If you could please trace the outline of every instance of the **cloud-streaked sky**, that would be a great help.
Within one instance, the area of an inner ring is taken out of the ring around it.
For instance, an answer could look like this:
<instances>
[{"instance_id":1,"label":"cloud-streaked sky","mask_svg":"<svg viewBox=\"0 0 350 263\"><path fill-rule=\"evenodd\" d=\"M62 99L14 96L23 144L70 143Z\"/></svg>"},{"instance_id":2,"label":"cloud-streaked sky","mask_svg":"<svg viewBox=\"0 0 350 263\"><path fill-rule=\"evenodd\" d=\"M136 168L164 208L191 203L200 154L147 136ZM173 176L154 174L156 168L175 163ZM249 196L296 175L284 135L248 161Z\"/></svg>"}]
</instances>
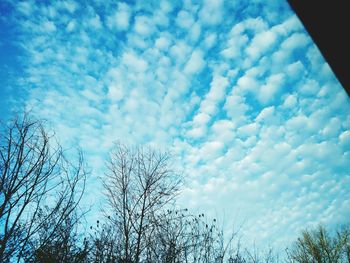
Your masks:
<instances>
[{"instance_id":1,"label":"cloud-streaked sky","mask_svg":"<svg viewBox=\"0 0 350 263\"><path fill-rule=\"evenodd\" d=\"M1 66L0 110L2 117L24 104L38 116L50 120L59 139L64 146L81 145L92 170L85 198L94 201L102 190L96 178L102 173L107 152L116 140L129 144L153 145L158 148L169 150L174 154L177 167L185 173L187 185L178 202L192 209L215 215L225 214L225 225L244 223L242 233L248 241L283 246L295 238L301 229L321 222L331 226L347 222L350 214L350 100L300 22L285 0L271 0L137 1L22 1L2 0L0 21L1 29Z\"/></svg>"}]
</instances>

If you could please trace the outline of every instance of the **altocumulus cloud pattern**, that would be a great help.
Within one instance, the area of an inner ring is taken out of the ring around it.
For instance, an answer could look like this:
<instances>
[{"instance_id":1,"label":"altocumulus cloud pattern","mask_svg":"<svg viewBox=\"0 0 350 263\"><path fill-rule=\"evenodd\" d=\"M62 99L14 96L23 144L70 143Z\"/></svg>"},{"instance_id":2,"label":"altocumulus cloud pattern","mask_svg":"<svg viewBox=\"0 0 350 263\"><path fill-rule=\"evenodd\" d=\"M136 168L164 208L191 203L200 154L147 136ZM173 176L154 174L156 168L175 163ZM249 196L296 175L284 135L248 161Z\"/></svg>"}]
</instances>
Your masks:
<instances>
[{"instance_id":1,"label":"altocumulus cloud pattern","mask_svg":"<svg viewBox=\"0 0 350 263\"><path fill-rule=\"evenodd\" d=\"M179 199L188 208L206 211L213 216L224 213L226 225L243 223L243 235L252 242L282 246L294 239L301 229L321 222L332 226L346 222L350 215L350 173L349 169L350 131L350 100L298 19L285 1L222 1L218 0L196 1L16 1L4 0L2 6L1 22L4 26L1 43L10 50L3 53L7 64L2 66L11 73L1 91L2 102L1 111L5 114L23 103L37 115L50 120L61 142L67 146L80 144L93 171L87 189L87 202L97 201L101 191L97 178L104 170L104 158L116 139L128 144L154 145L158 148L170 150L176 158L175 165L185 173L187 185Z\"/></svg>"}]
</instances>

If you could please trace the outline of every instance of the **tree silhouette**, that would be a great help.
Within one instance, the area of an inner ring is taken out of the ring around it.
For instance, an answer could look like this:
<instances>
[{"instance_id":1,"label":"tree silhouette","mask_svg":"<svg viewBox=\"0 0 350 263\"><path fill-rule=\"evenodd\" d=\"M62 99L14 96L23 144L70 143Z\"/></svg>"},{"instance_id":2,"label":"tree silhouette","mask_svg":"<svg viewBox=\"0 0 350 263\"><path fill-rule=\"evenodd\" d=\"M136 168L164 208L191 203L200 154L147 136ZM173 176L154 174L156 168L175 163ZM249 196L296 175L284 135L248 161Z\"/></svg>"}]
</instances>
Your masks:
<instances>
[{"instance_id":1,"label":"tree silhouette","mask_svg":"<svg viewBox=\"0 0 350 263\"><path fill-rule=\"evenodd\" d=\"M287 250L288 256L290 262L306 263L308 262L327 263L350 262L350 231L348 227L344 227L336 230L336 233L332 236L323 226L319 226L317 229L309 230L304 230L301 236L295 241L290 250Z\"/></svg>"},{"instance_id":2,"label":"tree silhouette","mask_svg":"<svg viewBox=\"0 0 350 263\"><path fill-rule=\"evenodd\" d=\"M40 236L40 247L50 241L57 231L75 210L84 191L85 179L86 174L83 167L83 158L81 153L75 166L65 158L62 149L52 136L47 133L42 122L32 118L28 114L24 114L2 124L0 139L0 245L0 262L13 262L15 257L19 263L24 257L28 258L35 245L35 240L48 223L52 224L46 230L45 238Z\"/></svg>"},{"instance_id":3,"label":"tree silhouette","mask_svg":"<svg viewBox=\"0 0 350 263\"><path fill-rule=\"evenodd\" d=\"M144 252L147 246L147 241L152 232L153 222L157 214L161 213L162 209L173 200L178 192L182 180L180 175L176 173L170 168L169 159L169 154L156 151L150 148L140 148L131 149L121 144L117 144L111 154L108 166L109 171L104 178L104 185L109 206L113 214L109 217L109 221L114 228L118 239L118 244L119 258L124 262L139 262L144 256Z\"/></svg>"}]
</instances>

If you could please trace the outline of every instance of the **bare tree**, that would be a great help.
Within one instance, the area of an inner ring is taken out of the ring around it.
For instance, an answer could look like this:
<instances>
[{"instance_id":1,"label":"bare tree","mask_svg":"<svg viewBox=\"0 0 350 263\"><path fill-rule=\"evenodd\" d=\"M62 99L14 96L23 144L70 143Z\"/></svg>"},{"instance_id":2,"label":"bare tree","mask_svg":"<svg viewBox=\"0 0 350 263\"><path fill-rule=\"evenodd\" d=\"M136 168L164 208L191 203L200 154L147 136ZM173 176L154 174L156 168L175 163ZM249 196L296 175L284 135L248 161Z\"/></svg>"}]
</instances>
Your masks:
<instances>
[{"instance_id":1,"label":"bare tree","mask_svg":"<svg viewBox=\"0 0 350 263\"><path fill-rule=\"evenodd\" d=\"M224 236L224 231L219 227L216 219L208 220L204 214L194 215L190 214L187 209L171 209L159 214L152 224L152 235L150 235L146 248L146 258L145 262L159 262L172 263L189 262L197 263L208 262L222 263L228 260L232 252L232 242L236 235L235 231L226 239Z\"/></svg>"},{"instance_id":2,"label":"bare tree","mask_svg":"<svg viewBox=\"0 0 350 263\"><path fill-rule=\"evenodd\" d=\"M190 254L191 233L190 232L192 220L192 216L188 214L187 209L168 209L165 211L158 214L152 219L150 233L146 242L145 254L146 256L145 262L165 262L169 263L176 262L185 262L186 255Z\"/></svg>"},{"instance_id":3,"label":"bare tree","mask_svg":"<svg viewBox=\"0 0 350 263\"><path fill-rule=\"evenodd\" d=\"M96 227L90 226L90 228L94 232L90 235L89 252L89 262L100 263L117 263L122 262L119 257L119 252L117 248L117 239L115 230L111 224L101 224L98 219L97 222Z\"/></svg>"},{"instance_id":4,"label":"bare tree","mask_svg":"<svg viewBox=\"0 0 350 263\"><path fill-rule=\"evenodd\" d=\"M79 214L75 211L63 220L58 226L57 221L60 217L58 216L54 216L43 225L34 239L31 240L31 251L25 257L25 262L42 263L85 263L89 262L88 259L89 249L88 242L85 237L82 241L78 229ZM47 216L44 211L39 211L39 218ZM48 236L52 237L48 240L47 240ZM52 228L56 228L54 232ZM58 213L62 213L59 210Z\"/></svg>"},{"instance_id":5,"label":"bare tree","mask_svg":"<svg viewBox=\"0 0 350 263\"><path fill-rule=\"evenodd\" d=\"M349 227L344 227L336 230L335 234L332 236L323 226L319 226L317 229L311 230L304 230L301 237L297 239L297 240L289 250L287 250L287 254L290 262L307 263L309 262L326 263L350 262L350 231Z\"/></svg>"},{"instance_id":6,"label":"bare tree","mask_svg":"<svg viewBox=\"0 0 350 263\"><path fill-rule=\"evenodd\" d=\"M170 169L169 154L156 151L150 148L141 148L131 149L123 145L117 144L110 155L110 159L108 165L109 171L104 179L104 186L110 207L113 212L109 219L116 230L119 242L120 262L133 262L138 263L143 258L149 236L152 231L153 222L155 215L161 213L162 209L173 200L177 193L182 180L181 176Z\"/></svg>"},{"instance_id":7,"label":"bare tree","mask_svg":"<svg viewBox=\"0 0 350 263\"><path fill-rule=\"evenodd\" d=\"M43 122L31 118L27 113L22 116L2 124L0 138L0 262L12 262L16 257L18 262L29 255L33 245L32 240L48 222L54 223L39 244L41 245L50 240L56 231L75 210L84 192L85 180L85 174L82 154L79 153L78 164L74 165L64 157L62 149L45 130Z\"/></svg>"}]
</instances>

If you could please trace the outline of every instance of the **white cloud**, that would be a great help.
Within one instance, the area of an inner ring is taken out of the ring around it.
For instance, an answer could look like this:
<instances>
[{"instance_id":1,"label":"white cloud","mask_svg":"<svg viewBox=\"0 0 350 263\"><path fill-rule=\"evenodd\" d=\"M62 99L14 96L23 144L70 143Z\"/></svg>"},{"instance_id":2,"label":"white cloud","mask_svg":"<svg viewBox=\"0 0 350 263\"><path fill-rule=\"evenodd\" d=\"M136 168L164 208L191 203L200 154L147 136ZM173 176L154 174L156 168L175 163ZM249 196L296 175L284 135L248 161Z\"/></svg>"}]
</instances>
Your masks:
<instances>
[{"instance_id":1,"label":"white cloud","mask_svg":"<svg viewBox=\"0 0 350 263\"><path fill-rule=\"evenodd\" d=\"M213 46L215 43L217 39L217 35L216 34L212 32L212 33L206 35L204 41L206 48L208 48L208 49L212 47L213 47Z\"/></svg>"},{"instance_id":2,"label":"white cloud","mask_svg":"<svg viewBox=\"0 0 350 263\"><path fill-rule=\"evenodd\" d=\"M266 121L270 120L273 116L275 112L275 107L273 106L269 106L271 107L267 107L262 110L261 111L257 117L256 116L256 121L260 122L262 121Z\"/></svg>"},{"instance_id":3,"label":"white cloud","mask_svg":"<svg viewBox=\"0 0 350 263\"><path fill-rule=\"evenodd\" d=\"M230 33L233 34L240 34L245 31L249 30L254 32L256 33L261 32L267 29L268 27L267 23L266 23L262 17L257 17L255 18L249 18L237 24L232 28Z\"/></svg>"},{"instance_id":4,"label":"white cloud","mask_svg":"<svg viewBox=\"0 0 350 263\"><path fill-rule=\"evenodd\" d=\"M323 134L328 137L334 137L338 135L341 128L341 123L338 118L334 117L333 118L329 120L329 121L326 125L322 131Z\"/></svg>"},{"instance_id":5,"label":"white cloud","mask_svg":"<svg viewBox=\"0 0 350 263\"><path fill-rule=\"evenodd\" d=\"M131 71L142 72L146 71L148 67L148 62L143 59L137 56L135 53L131 52L125 52L122 57L122 63L128 67Z\"/></svg>"},{"instance_id":6,"label":"white cloud","mask_svg":"<svg viewBox=\"0 0 350 263\"><path fill-rule=\"evenodd\" d=\"M222 21L223 15L223 10L222 4L223 6L223 1L221 0L205 0L202 8L199 13L199 16L201 20L202 24L211 25L216 25Z\"/></svg>"},{"instance_id":7,"label":"white cloud","mask_svg":"<svg viewBox=\"0 0 350 263\"><path fill-rule=\"evenodd\" d=\"M68 32L72 32L76 27L76 21L75 20L71 20L67 25L66 29Z\"/></svg>"},{"instance_id":8,"label":"white cloud","mask_svg":"<svg viewBox=\"0 0 350 263\"><path fill-rule=\"evenodd\" d=\"M201 24L198 22L197 22L190 28L189 35L189 40L192 42L196 43L200 37L200 36L202 32Z\"/></svg>"},{"instance_id":9,"label":"white cloud","mask_svg":"<svg viewBox=\"0 0 350 263\"><path fill-rule=\"evenodd\" d=\"M200 113L194 117L193 121L194 125L206 125L210 119L210 116L206 113Z\"/></svg>"},{"instance_id":10,"label":"white cloud","mask_svg":"<svg viewBox=\"0 0 350 263\"><path fill-rule=\"evenodd\" d=\"M108 91L108 97L113 101L119 101L123 98L124 94L123 88L119 85L117 84L113 84L109 86Z\"/></svg>"},{"instance_id":11,"label":"white cloud","mask_svg":"<svg viewBox=\"0 0 350 263\"><path fill-rule=\"evenodd\" d=\"M214 133L216 138L221 141L225 143L227 143L233 139L235 135L234 133L234 129L235 127L234 123L228 120L218 120L220 121L216 121L212 126L212 129Z\"/></svg>"},{"instance_id":12,"label":"white cloud","mask_svg":"<svg viewBox=\"0 0 350 263\"><path fill-rule=\"evenodd\" d=\"M303 29L303 26L300 21L296 15L297 14L292 14L292 15L280 24L277 25L272 27L272 31L273 30L277 33L285 37L289 35L292 32L299 31Z\"/></svg>"},{"instance_id":13,"label":"white cloud","mask_svg":"<svg viewBox=\"0 0 350 263\"><path fill-rule=\"evenodd\" d=\"M299 61L293 63L288 65L286 69L286 73L287 77L293 81L295 81L299 79L305 75L305 68L303 64Z\"/></svg>"},{"instance_id":14,"label":"white cloud","mask_svg":"<svg viewBox=\"0 0 350 263\"><path fill-rule=\"evenodd\" d=\"M215 101L215 102L223 99L225 95L226 87L228 86L229 82L227 78L221 76L215 75L211 83L211 87L209 92L206 96L206 99L210 100Z\"/></svg>"},{"instance_id":15,"label":"white cloud","mask_svg":"<svg viewBox=\"0 0 350 263\"><path fill-rule=\"evenodd\" d=\"M128 44L136 49L138 49L145 50L143 49L147 48L148 44L145 38L138 34L133 33L129 33L127 34Z\"/></svg>"},{"instance_id":16,"label":"white cloud","mask_svg":"<svg viewBox=\"0 0 350 263\"><path fill-rule=\"evenodd\" d=\"M194 17L193 19L192 14L186 11L183 10L178 13L176 18L176 22L181 28L188 29L194 24Z\"/></svg>"},{"instance_id":17,"label":"white cloud","mask_svg":"<svg viewBox=\"0 0 350 263\"><path fill-rule=\"evenodd\" d=\"M304 115L299 115L294 117L293 117L287 121L286 126L287 129L294 130L301 130L306 128L308 123L308 118Z\"/></svg>"},{"instance_id":18,"label":"white cloud","mask_svg":"<svg viewBox=\"0 0 350 263\"><path fill-rule=\"evenodd\" d=\"M107 26L111 29L116 29L119 31L124 31L128 29L129 28L131 13L130 7L125 3L118 3L118 7L115 13L107 17Z\"/></svg>"},{"instance_id":19,"label":"white cloud","mask_svg":"<svg viewBox=\"0 0 350 263\"><path fill-rule=\"evenodd\" d=\"M206 94L205 99L201 101L199 109L197 113L194 117L192 123L192 128L188 134L192 137L199 138L205 135L208 128L207 126L211 118L216 114L217 110L217 104L223 100L226 93L225 91L229 83L227 79L219 75L215 75L211 83L209 92Z\"/></svg>"},{"instance_id":20,"label":"white cloud","mask_svg":"<svg viewBox=\"0 0 350 263\"><path fill-rule=\"evenodd\" d=\"M165 35L160 37L156 40L155 45L156 47L161 50L166 51L169 47L171 43L170 38L169 36L165 36Z\"/></svg>"},{"instance_id":21,"label":"white cloud","mask_svg":"<svg viewBox=\"0 0 350 263\"><path fill-rule=\"evenodd\" d=\"M256 92L259 86L259 83L254 76L250 76L249 74L245 74L245 75L239 78L237 82L238 87L243 91Z\"/></svg>"},{"instance_id":22,"label":"white cloud","mask_svg":"<svg viewBox=\"0 0 350 263\"><path fill-rule=\"evenodd\" d=\"M193 128L187 132L187 136L194 138L198 138L202 137L206 134L206 130L207 130L206 126L199 126L201 127L197 127Z\"/></svg>"},{"instance_id":23,"label":"white cloud","mask_svg":"<svg viewBox=\"0 0 350 263\"><path fill-rule=\"evenodd\" d=\"M300 93L304 95L308 95L315 96L318 92L320 89L318 82L312 79L310 79L306 81L298 89Z\"/></svg>"},{"instance_id":24,"label":"white cloud","mask_svg":"<svg viewBox=\"0 0 350 263\"><path fill-rule=\"evenodd\" d=\"M171 56L175 59L176 63L179 65L183 64L188 58L191 52L191 47L185 42L181 40L179 41L177 41L172 47L171 45L170 52ZM200 56L200 53L198 53L197 56Z\"/></svg>"},{"instance_id":25,"label":"white cloud","mask_svg":"<svg viewBox=\"0 0 350 263\"><path fill-rule=\"evenodd\" d=\"M170 19L168 13L165 11L160 10L156 10L154 14L152 19L153 19L154 24L161 28L168 27L170 22Z\"/></svg>"},{"instance_id":26,"label":"white cloud","mask_svg":"<svg viewBox=\"0 0 350 263\"><path fill-rule=\"evenodd\" d=\"M190 58L185 67L184 71L189 74L197 74L201 72L204 67L206 63L203 57L203 52L200 50L194 50L192 53Z\"/></svg>"},{"instance_id":27,"label":"white cloud","mask_svg":"<svg viewBox=\"0 0 350 263\"><path fill-rule=\"evenodd\" d=\"M262 104L266 104L272 101L282 87L284 83L284 74L280 73L280 74L273 75L269 77L266 84L262 86L257 96L259 100Z\"/></svg>"},{"instance_id":28,"label":"white cloud","mask_svg":"<svg viewBox=\"0 0 350 263\"><path fill-rule=\"evenodd\" d=\"M282 42L281 46L283 49L292 50L296 49L297 48L302 48L309 44L309 38L303 33L293 33L291 36Z\"/></svg>"},{"instance_id":29,"label":"white cloud","mask_svg":"<svg viewBox=\"0 0 350 263\"><path fill-rule=\"evenodd\" d=\"M52 33L52 32L56 31L56 27L54 23L55 22L50 21L47 21L43 22L42 26L42 30L48 33Z\"/></svg>"},{"instance_id":30,"label":"white cloud","mask_svg":"<svg viewBox=\"0 0 350 263\"><path fill-rule=\"evenodd\" d=\"M275 43L276 43L277 38L276 34L272 31L263 31L265 32L258 33L252 40L249 46L247 47L246 52L250 57L254 60L258 58L265 52L272 49L273 48Z\"/></svg>"},{"instance_id":31,"label":"white cloud","mask_svg":"<svg viewBox=\"0 0 350 263\"><path fill-rule=\"evenodd\" d=\"M30 3L28 0L27 2L23 1L18 3L17 4L17 8L19 12L27 16L30 16L32 14L33 8L33 3Z\"/></svg>"},{"instance_id":32,"label":"white cloud","mask_svg":"<svg viewBox=\"0 0 350 263\"><path fill-rule=\"evenodd\" d=\"M154 30L154 28L152 20L146 16L139 16L135 17L135 23L134 28L135 32L139 34L144 37L150 35Z\"/></svg>"},{"instance_id":33,"label":"white cloud","mask_svg":"<svg viewBox=\"0 0 350 263\"><path fill-rule=\"evenodd\" d=\"M250 18L243 21L234 25L231 30L229 34L227 43L221 53L225 58L233 59L239 59L243 60L242 56L246 56L250 58L254 61L272 48L277 41L276 33L272 30L267 30L267 23L259 17L254 19ZM252 34L253 31L254 36L251 40L248 35Z\"/></svg>"},{"instance_id":34,"label":"white cloud","mask_svg":"<svg viewBox=\"0 0 350 263\"><path fill-rule=\"evenodd\" d=\"M271 55L272 59L272 66L274 70L278 70L284 65L293 63L297 62L294 56L298 50L302 49L306 49L310 44L310 38L303 32L294 32L286 38L282 39L282 43L280 44L280 48ZM290 67L286 69L292 72L293 74L293 70L302 70L301 65L294 65L297 67L293 69ZM293 81L293 76L291 78Z\"/></svg>"},{"instance_id":35,"label":"white cloud","mask_svg":"<svg viewBox=\"0 0 350 263\"><path fill-rule=\"evenodd\" d=\"M339 139L340 143L345 147L347 147L348 150L350 147L349 148L350 144L350 131L344 131L344 132L340 134Z\"/></svg>"},{"instance_id":36,"label":"white cloud","mask_svg":"<svg viewBox=\"0 0 350 263\"><path fill-rule=\"evenodd\" d=\"M259 128L258 124L254 123L252 123L240 127L239 129L238 127L238 135L241 136L245 137L248 136L252 136L257 134Z\"/></svg>"},{"instance_id":37,"label":"white cloud","mask_svg":"<svg viewBox=\"0 0 350 263\"><path fill-rule=\"evenodd\" d=\"M208 141L210 142L206 142L199 150L199 153L198 153L200 157L201 158L205 160L209 160L219 156L221 153L224 146L222 142L218 141Z\"/></svg>"},{"instance_id":38,"label":"white cloud","mask_svg":"<svg viewBox=\"0 0 350 263\"><path fill-rule=\"evenodd\" d=\"M241 96L233 94L233 95L228 96L224 105L224 109L225 109L228 116L235 122L245 120L247 111L251 108L246 104L245 99Z\"/></svg>"},{"instance_id":39,"label":"white cloud","mask_svg":"<svg viewBox=\"0 0 350 263\"><path fill-rule=\"evenodd\" d=\"M297 96L295 94L291 94L286 97L282 106L285 108L289 109L293 109L296 106L297 102Z\"/></svg>"},{"instance_id":40,"label":"white cloud","mask_svg":"<svg viewBox=\"0 0 350 263\"><path fill-rule=\"evenodd\" d=\"M89 24L92 28L97 29L101 29L102 25L101 21L100 16L96 14L96 15L89 20Z\"/></svg>"},{"instance_id":41,"label":"white cloud","mask_svg":"<svg viewBox=\"0 0 350 263\"><path fill-rule=\"evenodd\" d=\"M245 47L249 40L248 36L244 34L242 35L235 35L230 38L228 42L228 47L221 51L221 54L226 58L231 58L229 59L237 58L241 56L243 47Z\"/></svg>"},{"instance_id":42,"label":"white cloud","mask_svg":"<svg viewBox=\"0 0 350 263\"><path fill-rule=\"evenodd\" d=\"M74 13L77 10L78 6L77 2L73 1L65 1L61 4L63 4L64 8L70 12L70 13Z\"/></svg>"},{"instance_id":43,"label":"white cloud","mask_svg":"<svg viewBox=\"0 0 350 263\"><path fill-rule=\"evenodd\" d=\"M212 116L216 114L217 112L217 102L215 101L205 99L205 100L202 101L200 105L200 111L203 112L204 112Z\"/></svg>"}]
</instances>

